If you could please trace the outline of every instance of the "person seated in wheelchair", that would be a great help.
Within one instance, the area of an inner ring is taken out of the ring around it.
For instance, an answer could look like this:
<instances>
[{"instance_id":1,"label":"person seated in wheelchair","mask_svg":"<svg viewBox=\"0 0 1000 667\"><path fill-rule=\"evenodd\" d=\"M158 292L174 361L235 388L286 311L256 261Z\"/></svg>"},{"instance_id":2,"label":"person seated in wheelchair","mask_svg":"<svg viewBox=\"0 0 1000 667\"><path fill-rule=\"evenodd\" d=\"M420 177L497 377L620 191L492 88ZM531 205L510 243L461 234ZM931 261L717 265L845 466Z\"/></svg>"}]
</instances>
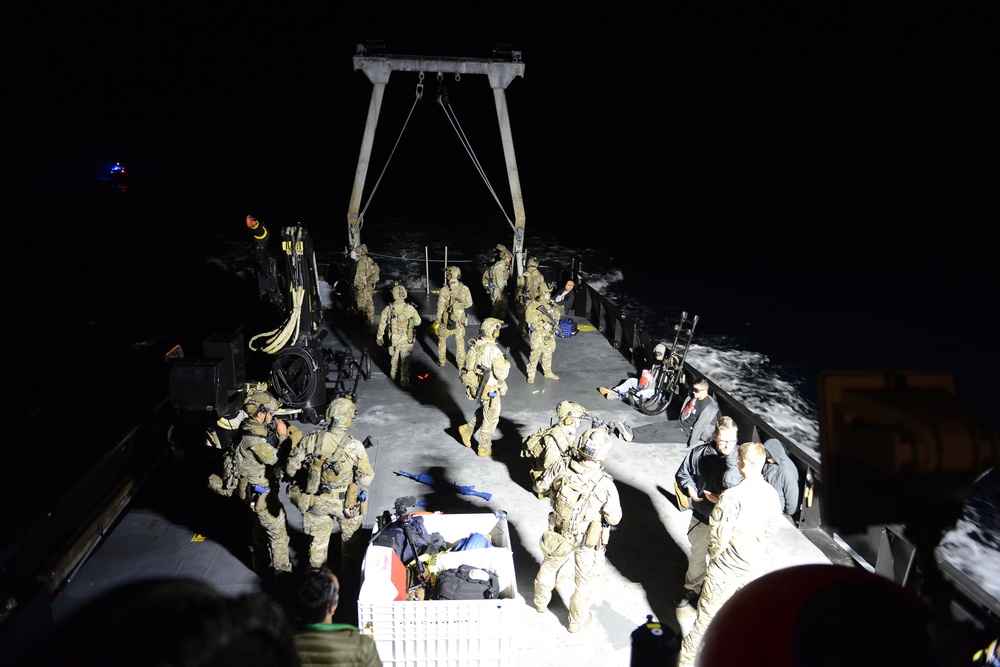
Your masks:
<instances>
[{"instance_id":1,"label":"person seated in wheelchair","mask_svg":"<svg viewBox=\"0 0 1000 667\"><path fill-rule=\"evenodd\" d=\"M639 406L653 397L656 391L658 375L662 371L666 347L662 342L654 346L654 362L652 368L642 370L638 377L629 378L612 388L602 387L597 388L608 400L625 400L635 407Z\"/></svg>"}]
</instances>

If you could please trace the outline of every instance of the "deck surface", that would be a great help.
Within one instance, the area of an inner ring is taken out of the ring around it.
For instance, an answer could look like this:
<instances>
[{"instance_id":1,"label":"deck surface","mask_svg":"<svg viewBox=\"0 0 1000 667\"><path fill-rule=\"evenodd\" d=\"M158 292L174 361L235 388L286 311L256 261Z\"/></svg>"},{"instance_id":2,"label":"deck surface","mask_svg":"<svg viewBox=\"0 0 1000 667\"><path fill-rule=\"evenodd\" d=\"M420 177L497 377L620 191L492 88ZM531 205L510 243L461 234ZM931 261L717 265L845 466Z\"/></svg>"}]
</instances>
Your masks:
<instances>
[{"instance_id":1,"label":"deck surface","mask_svg":"<svg viewBox=\"0 0 1000 667\"><path fill-rule=\"evenodd\" d=\"M359 386L358 416L351 432L359 439L371 438L369 454L376 471L365 528L371 529L377 516L399 497L412 496L428 505L423 509L454 513L505 512L509 520L518 598L518 630L512 644L511 664L551 665L580 664L629 665L632 632L650 616L678 632L692 623L691 612L678 614L671 601L681 591L689 546L686 535L690 514L675 509L672 478L686 451L679 443L616 443L605 465L614 477L622 500L624 518L611 534L605 569L594 589L595 623L577 635L567 632L567 603L573 588L572 567L563 568L549 613L539 615L531 605L533 581L542 558L538 541L546 526L549 507L531 492L527 461L519 457L521 439L537 427L549 424L559 400L570 399L585 405L600 419L614 421L626 418L633 427L664 418L643 416L624 403L605 400L596 387L614 384L630 375L632 368L585 320L577 318L581 332L557 343L553 367L561 380L547 380L539 373L533 386L526 383L524 370L528 349L514 327L505 328L499 341L508 351L512 369L491 457L483 458L461 445L457 430L476 406L464 396L450 346L448 366L436 365L436 341L428 336L420 338L413 355L414 385L405 391L389 379L387 353L374 345L374 329L356 325L335 328L322 342L333 349L351 348L357 358L365 346L373 349L373 377ZM167 464L66 587L54 606L57 623L98 595L130 580L159 575L204 579L229 596L261 589L262 583L248 565L249 532L238 531L232 504L205 491L188 460ZM830 562L823 553L789 523L769 542L772 569L799 564ZM470 486L493 495L490 500L455 493L398 476L395 472L427 473L439 481ZM301 530L301 514L285 499L295 565L306 565L307 540ZM437 297L411 293L427 324ZM355 601L342 598L337 620L357 622ZM478 335L478 324L469 325L468 337ZM316 425L297 424L307 432Z\"/></svg>"}]
</instances>

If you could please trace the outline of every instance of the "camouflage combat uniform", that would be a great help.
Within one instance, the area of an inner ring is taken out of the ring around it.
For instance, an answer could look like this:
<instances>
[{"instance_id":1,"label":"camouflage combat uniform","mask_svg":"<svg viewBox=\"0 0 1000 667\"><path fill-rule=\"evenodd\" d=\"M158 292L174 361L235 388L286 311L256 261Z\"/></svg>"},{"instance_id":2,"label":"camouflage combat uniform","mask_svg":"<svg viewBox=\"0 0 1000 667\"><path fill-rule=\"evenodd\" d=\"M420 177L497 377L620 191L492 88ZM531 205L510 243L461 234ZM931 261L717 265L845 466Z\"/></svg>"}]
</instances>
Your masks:
<instances>
[{"instance_id":1,"label":"camouflage combat uniform","mask_svg":"<svg viewBox=\"0 0 1000 667\"><path fill-rule=\"evenodd\" d=\"M518 278L516 300L517 312L520 323L520 331L522 335L527 334L527 324L525 318L526 311L529 304L544 291L548 290L543 274L539 271L537 261L533 258L528 258L526 271Z\"/></svg>"},{"instance_id":2,"label":"camouflage combat uniform","mask_svg":"<svg viewBox=\"0 0 1000 667\"><path fill-rule=\"evenodd\" d=\"M340 525L342 561L345 573L359 555L359 545L356 537L365 513L366 505L358 496L373 482L374 472L363 444L339 426L318 429L306 436L291 452L286 469L292 480L289 486L289 497L303 514L303 531L311 537L309 552L310 567L321 567L327 564L329 544L335 522Z\"/></svg>"},{"instance_id":3,"label":"camouflage combat uniform","mask_svg":"<svg viewBox=\"0 0 1000 667\"><path fill-rule=\"evenodd\" d=\"M578 417L561 417L557 423L543 429L525 439L521 457L531 459L530 475L533 483L533 489L541 500L545 498L548 484L543 489L539 484L545 474L557 469L556 463L567 462L577 450L577 438L576 433L579 422ZM589 414L585 410L583 414Z\"/></svg>"},{"instance_id":4,"label":"camouflage combat uniform","mask_svg":"<svg viewBox=\"0 0 1000 667\"><path fill-rule=\"evenodd\" d=\"M362 244L356 249L358 255L353 284L357 314L363 314L368 324L373 324L375 315L373 299L373 295L380 277L380 271L376 262L368 255L366 246Z\"/></svg>"},{"instance_id":5,"label":"camouflage combat uniform","mask_svg":"<svg viewBox=\"0 0 1000 667\"><path fill-rule=\"evenodd\" d=\"M279 497L279 450L290 436L279 436L267 425L248 418L241 427L241 438L234 451L236 475L240 479L236 490L238 498L246 504L253 516L253 558L255 572L264 573L272 566L275 572L291 572L292 568L288 550L289 540L285 513Z\"/></svg>"},{"instance_id":6,"label":"camouflage combat uniform","mask_svg":"<svg viewBox=\"0 0 1000 667\"><path fill-rule=\"evenodd\" d=\"M552 511L549 515L549 529L541 536L540 545L544 557L535 580L533 603L539 613L544 613L551 599L558 572L570 557L574 557L575 573L575 589L569 602L569 631L576 632L590 621L591 591L592 583L604 561L610 526L617 525L622 517L619 494L612 478L598 462L573 460L553 482L551 487Z\"/></svg>"},{"instance_id":7,"label":"camouflage combat uniform","mask_svg":"<svg viewBox=\"0 0 1000 667\"><path fill-rule=\"evenodd\" d=\"M483 457L492 455L492 436L499 422L501 407L501 398L507 391L506 379L510 370L510 363L495 341L502 324L497 318L487 318L483 324L483 335L471 343L460 377L466 389L467 397L471 400L479 400L480 404L468 422L458 427L463 444L467 447L472 447L471 438L479 427L478 447L477 454Z\"/></svg>"},{"instance_id":8,"label":"camouflage combat uniform","mask_svg":"<svg viewBox=\"0 0 1000 667\"><path fill-rule=\"evenodd\" d=\"M380 316L376 340L380 346L384 344L384 335L388 330L390 362L390 376L394 381L398 376L401 387L407 387L410 383L410 367L416 327L420 325L421 319L416 309L405 301L406 291L403 286L398 285L393 288L394 302L384 308Z\"/></svg>"},{"instance_id":9,"label":"camouflage combat uniform","mask_svg":"<svg viewBox=\"0 0 1000 667\"><path fill-rule=\"evenodd\" d=\"M544 377L555 380L560 378L552 370L552 357L556 347L556 332L558 323L555 319L553 306L547 289L541 297L536 298L529 303L525 317L528 327L530 353L527 365L527 380L529 384L534 383L537 368L540 361Z\"/></svg>"},{"instance_id":10,"label":"camouflage combat uniform","mask_svg":"<svg viewBox=\"0 0 1000 667\"><path fill-rule=\"evenodd\" d=\"M449 280L440 292L436 316L438 344L438 362L440 366L445 366L447 355L447 339L454 335L456 344L456 362L459 369L464 366L465 356L465 326L467 322L466 310L473 305L473 298L468 287L456 277Z\"/></svg>"},{"instance_id":11,"label":"camouflage combat uniform","mask_svg":"<svg viewBox=\"0 0 1000 667\"><path fill-rule=\"evenodd\" d=\"M491 316L502 321L506 318L509 308L507 292L507 287L511 272L511 265L513 257L507 250L501 247L499 259L486 270L483 275L482 283L490 297L492 304Z\"/></svg>"},{"instance_id":12,"label":"camouflage combat uniform","mask_svg":"<svg viewBox=\"0 0 1000 667\"><path fill-rule=\"evenodd\" d=\"M781 515L781 503L776 490L756 472L722 493L711 514L708 543L709 563L699 599L697 617L692 628L682 641L678 664L682 667L693 665L705 631L716 614L730 597L763 570L767 563L766 541L777 529Z\"/></svg>"}]
</instances>

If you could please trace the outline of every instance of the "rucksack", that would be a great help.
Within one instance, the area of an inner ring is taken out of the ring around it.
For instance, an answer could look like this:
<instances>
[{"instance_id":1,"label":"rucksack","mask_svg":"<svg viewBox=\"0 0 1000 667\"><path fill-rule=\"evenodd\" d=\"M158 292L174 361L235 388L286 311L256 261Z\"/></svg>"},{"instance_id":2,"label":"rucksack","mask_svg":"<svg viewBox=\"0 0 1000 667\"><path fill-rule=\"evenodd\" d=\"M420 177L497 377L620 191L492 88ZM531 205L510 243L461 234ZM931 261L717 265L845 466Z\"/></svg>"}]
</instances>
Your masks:
<instances>
[{"instance_id":1,"label":"rucksack","mask_svg":"<svg viewBox=\"0 0 1000 667\"><path fill-rule=\"evenodd\" d=\"M529 458L533 460L537 459L543 453L543 437L551 427L541 427L535 431L524 439L522 443L521 458Z\"/></svg>"},{"instance_id":2,"label":"rucksack","mask_svg":"<svg viewBox=\"0 0 1000 667\"><path fill-rule=\"evenodd\" d=\"M555 336L562 338L570 337L578 332L578 326L572 319L567 317L559 320L558 325L555 331Z\"/></svg>"},{"instance_id":3,"label":"rucksack","mask_svg":"<svg viewBox=\"0 0 1000 667\"><path fill-rule=\"evenodd\" d=\"M498 576L494 572L464 564L458 567L442 571L437 574L432 599L439 600L474 600L497 599L500 593Z\"/></svg>"},{"instance_id":4,"label":"rucksack","mask_svg":"<svg viewBox=\"0 0 1000 667\"><path fill-rule=\"evenodd\" d=\"M476 372L484 343L481 339L472 339L469 344L464 361L464 366L460 374L460 379L465 387L468 398L473 399L479 387L480 380L479 376Z\"/></svg>"},{"instance_id":5,"label":"rucksack","mask_svg":"<svg viewBox=\"0 0 1000 667\"><path fill-rule=\"evenodd\" d=\"M211 490L219 495L226 497L231 497L236 489L238 482L238 474L239 464L236 457L240 454L238 446L234 446L226 450L222 457L221 474L214 474L210 475L208 485Z\"/></svg>"}]
</instances>

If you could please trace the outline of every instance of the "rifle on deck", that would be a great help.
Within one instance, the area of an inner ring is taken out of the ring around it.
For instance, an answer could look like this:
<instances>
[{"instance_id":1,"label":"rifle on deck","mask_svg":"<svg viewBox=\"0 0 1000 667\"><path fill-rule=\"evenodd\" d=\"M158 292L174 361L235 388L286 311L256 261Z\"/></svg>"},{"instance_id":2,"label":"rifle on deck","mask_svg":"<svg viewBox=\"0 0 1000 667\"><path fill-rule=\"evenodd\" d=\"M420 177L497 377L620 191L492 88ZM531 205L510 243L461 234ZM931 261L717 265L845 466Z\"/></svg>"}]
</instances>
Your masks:
<instances>
[{"instance_id":1,"label":"rifle on deck","mask_svg":"<svg viewBox=\"0 0 1000 667\"><path fill-rule=\"evenodd\" d=\"M475 485L458 485L448 482L444 482L440 486L454 491L460 494L476 496L488 501L493 497L491 493L475 490ZM394 474L412 479L421 483L433 486L437 486L438 482L431 476L425 473L419 473L415 474L404 471L396 471Z\"/></svg>"}]
</instances>

